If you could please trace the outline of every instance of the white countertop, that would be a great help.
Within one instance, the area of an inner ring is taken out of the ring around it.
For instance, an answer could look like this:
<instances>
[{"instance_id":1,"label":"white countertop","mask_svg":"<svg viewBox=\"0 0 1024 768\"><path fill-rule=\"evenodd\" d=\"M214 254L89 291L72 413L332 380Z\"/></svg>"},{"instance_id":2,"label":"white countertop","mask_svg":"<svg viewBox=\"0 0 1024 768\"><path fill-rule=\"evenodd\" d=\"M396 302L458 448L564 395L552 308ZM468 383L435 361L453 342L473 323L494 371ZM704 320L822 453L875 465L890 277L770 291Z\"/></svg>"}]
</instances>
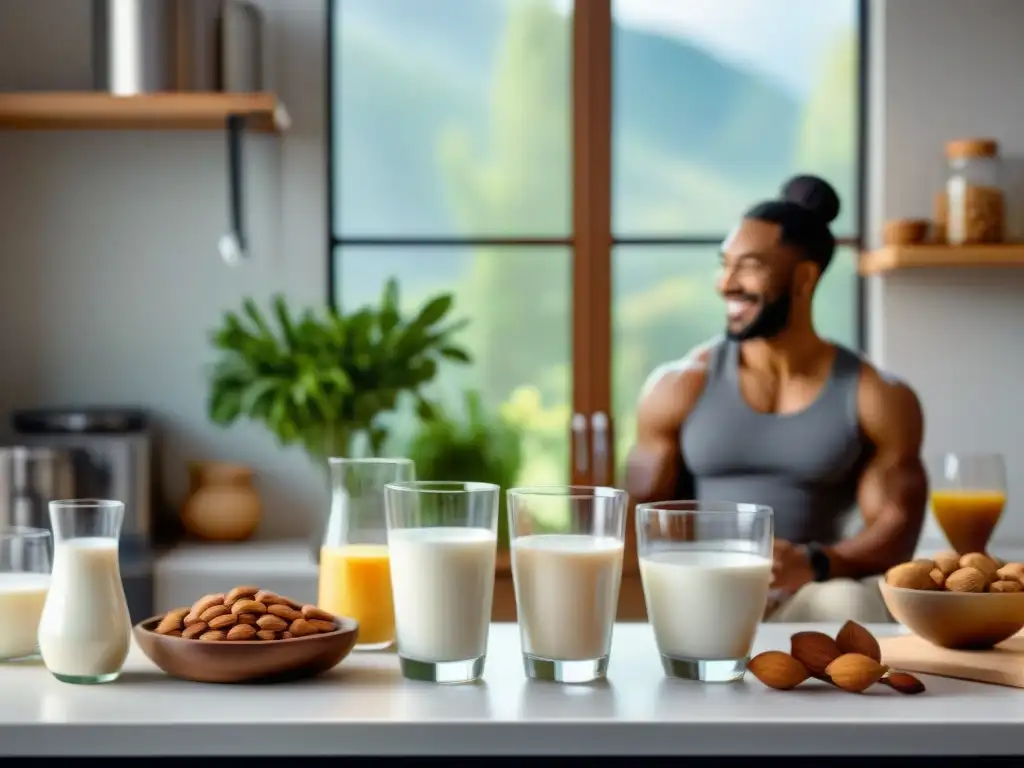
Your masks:
<instances>
[{"instance_id":1,"label":"white countertop","mask_svg":"<svg viewBox=\"0 0 1024 768\"><path fill-rule=\"evenodd\" d=\"M879 685L863 695L846 694L814 680L789 693L769 690L750 677L740 683L707 685L664 678L648 624L621 624L616 627L607 684L571 686L525 680L522 670L517 627L507 623L492 626L486 671L482 683L447 687L403 680L394 653L353 654L331 672L309 681L262 686L204 685L167 678L134 647L121 680L102 686L74 686L55 681L40 664L0 665L0 755L60 756L177 755L188 757L223 755L281 756L363 754L373 755L682 754L727 755L812 754L938 755L1024 754L1024 690L923 676L928 692L906 697ZM806 625L762 625L755 650L788 649L789 636ZM900 631L898 626L871 628L879 635ZM816 627L833 633L837 627Z\"/></svg>"}]
</instances>

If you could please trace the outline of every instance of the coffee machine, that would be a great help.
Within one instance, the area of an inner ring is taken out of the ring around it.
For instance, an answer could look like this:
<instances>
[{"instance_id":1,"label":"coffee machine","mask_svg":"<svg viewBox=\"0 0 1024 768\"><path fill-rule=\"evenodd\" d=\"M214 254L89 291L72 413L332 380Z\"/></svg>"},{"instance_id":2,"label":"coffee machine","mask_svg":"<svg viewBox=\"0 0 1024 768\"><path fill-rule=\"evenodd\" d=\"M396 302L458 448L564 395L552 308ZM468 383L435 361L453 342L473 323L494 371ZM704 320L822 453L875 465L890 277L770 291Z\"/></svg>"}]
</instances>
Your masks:
<instances>
[{"instance_id":1,"label":"coffee machine","mask_svg":"<svg viewBox=\"0 0 1024 768\"><path fill-rule=\"evenodd\" d=\"M17 444L0 450L0 524L19 524L49 528L47 502L56 498L89 498L118 500L124 503L125 510L119 545L122 577L132 617L136 622L153 614L154 519L158 501L154 481L154 442L150 416L142 410L114 408L24 410L13 412L11 422Z\"/></svg>"}]
</instances>

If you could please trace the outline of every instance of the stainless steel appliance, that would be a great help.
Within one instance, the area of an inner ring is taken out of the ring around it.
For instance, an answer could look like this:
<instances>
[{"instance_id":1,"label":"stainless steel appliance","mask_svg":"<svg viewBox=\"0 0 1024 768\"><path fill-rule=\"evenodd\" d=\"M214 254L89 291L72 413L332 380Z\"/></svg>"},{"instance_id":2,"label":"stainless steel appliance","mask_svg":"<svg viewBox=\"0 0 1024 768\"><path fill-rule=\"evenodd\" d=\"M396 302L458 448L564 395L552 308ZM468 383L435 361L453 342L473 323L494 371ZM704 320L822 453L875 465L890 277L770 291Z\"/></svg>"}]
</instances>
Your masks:
<instances>
[{"instance_id":1,"label":"stainless steel appliance","mask_svg":"<svg viewBox=\"0 0 1024 768\"><path fill-rule=\"evenodd\" d=\"M67 452L44 447L9 446L0 448L0 528L22 526L49 529L48 505L50 501L75 497L74 480L70 456Z\"/></svg>"},{"instance_id":2,"label":"stainless steel appliance","mask_svg":"<svg viewBox=\"0 0 1024 768\"><path fill-rule=\"evenodd\" d=\"M42 498L42 491L52 495L59 488L59 498L102 498L122 501L126 507L120 542L121 570L131 614L139 620L152 614L153 591L152 576L153 565L155 492L153 478L154 441L149 418L145 412L133 409L94 409L48 409L16 411L11 418L19 446L7 449L13 456L34 455L39 457L34 463L37 490L36 497ZM49 466L43 458L48 452L52 457ZM60 479L47 482L50 477Z\"/></svg>"}]
</instances>

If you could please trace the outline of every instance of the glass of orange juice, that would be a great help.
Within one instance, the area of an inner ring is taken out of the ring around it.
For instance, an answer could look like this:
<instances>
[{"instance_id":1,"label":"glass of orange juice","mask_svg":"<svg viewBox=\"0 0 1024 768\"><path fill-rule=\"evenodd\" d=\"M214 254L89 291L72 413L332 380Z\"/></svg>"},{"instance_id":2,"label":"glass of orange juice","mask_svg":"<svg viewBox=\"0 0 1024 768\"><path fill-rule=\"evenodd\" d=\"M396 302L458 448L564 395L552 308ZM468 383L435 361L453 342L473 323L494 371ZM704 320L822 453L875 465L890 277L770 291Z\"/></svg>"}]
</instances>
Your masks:
<instances>
[{"instance_id":1,"label":"glass of orange juice","mask_svg":"<svg viewBox=\"0 0 1024 768\"><path fill-rule=\"evenodd\" d=\"M389 483L415 480L414 462L403 458L330 458L329 463L331 482L331 509L320 555L318 606L336 615L354 618L360 623L357 650L383 650L395 641L395 625L384 501L384 486Z\"/></svg>"},{"instance_id":2,"label":"glass of orange juice","mask_svg":"<svg viewBox=\"0 0 1024 768\"><path fill-rule=\"evenodd\" d=\"M929 472L932 512L954 550L959 553L984 552L1004 509L1007 494L1005 461L1000 453L947 453L930 460Z\"/></svg>"}]
</instances>

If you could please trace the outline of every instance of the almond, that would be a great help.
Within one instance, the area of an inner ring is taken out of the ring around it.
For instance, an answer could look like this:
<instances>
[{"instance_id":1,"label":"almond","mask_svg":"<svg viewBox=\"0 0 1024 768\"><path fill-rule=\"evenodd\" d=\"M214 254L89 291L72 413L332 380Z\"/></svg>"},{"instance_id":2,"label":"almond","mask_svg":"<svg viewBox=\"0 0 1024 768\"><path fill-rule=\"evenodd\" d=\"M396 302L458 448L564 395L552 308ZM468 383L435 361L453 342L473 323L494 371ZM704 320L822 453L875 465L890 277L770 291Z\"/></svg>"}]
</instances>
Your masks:
<instances>
[{"instance_id":1,"label":"almond","mask_svg":"<svg viewBox=\"0 0 1024 768\"><path fill-rule=\"evenodd\" d=\"M880 664L882 656L879 644L876 638L862 625L850 620L842 626L836 637L836 644L843 654L859 654L865 656Z\"/></svg>"},{"instance_id":2,"label":"almond","mask_svg":"<svg viewBox=\"0 0 1024 768\"><path fill-rule=\"evenodd\" d=\"M258 638L261 640L268 641L272 641L278 639L279 633L274 631L268 630L260 630L256 632L257 639Z\"/></svg>"},{"instance_id":3,"label":"almond","mask_svg":"<svg viewBox=\"0 0 1024 768\"><path fill-rule=\"evenodd\" d=\"M997 570L997 579L1010 581L1015 580L1020 582L1024 582L1024 564L1016 563L1009 563Z\"/></svg>"},{"instance_id":4,"label":"almond","mask_svg":"<svg viewBox=\"0 0 1024 768\"><path fill-rule=\"evenodd\" d=\"M293 637L300 637L318 633L317 629L310 624L306 619L298 619L291 623L288 631L292 634Z\"/></svg>"},{"instance_id":5,"label":"almond","mask_svg":"<svg viewBox=\"0 0 1024 768\"><path fill-rule=\"evenodd\" d=\"M259 590L252 599L262 603L269 608L270 605L280 604L283 605L288 605L290 601L286 598L284 598L277 594L267 590Z\"/></svg>"},{"instance_id":6,"label":"almond","mask_svg":"<svg viewBox=\"0 0 1024 768\"><path fill-rule=\"evenodd\" d=\"M1020 582L1015 580L996 580L989 587L989 591L995 593L1014 593L1021 592L1024 588Z\"/></svg>"},{"instance_id":7,"label":"almond","mask_svg":"<svg viewBox=\"0 0 1024 768\"><path fill-rule=\"evenodd\" d=\"M228 607L222 604L218 604L208 608L199 615L199 620L208 624L215 618L228 614L230 610Z\"/></svg>"},{"instance_id":8,"label":"almond","mask_svg":"<svg viewBox=\"0 0 1024 768\"><path fill-rule=\"evenodd\" d=\"M239 600L243 598L250 598L260 591L258 587L252 586L241 586L237 586L230 591L223 602L230 607L234 605Z\"/></svg>"},{"instance_id":9,"label":"almond","mask_svg":"<svg viewBox=\"0 0 1024 768\"><path fill-rule=\"evenodd\" d=\"M936 564L934 560L927 558L917 558L910 562L917 564L927 566L929 570L930 570L936 567Z\"/></svg>"},{"instance_id":10,"label":"almond","mask_svg":"<svg viewBox=\"0 0 1024 768\"><path fill-rule=\"evenodd\" d=\"M182 630L184 626L183 622L186 615L190 612L190 608L186 606L187 607L177 608L167 612L161 620L155 630L159 634L168 634L173 631Z\"/></svg>"},{"instance_id":11,"label":"almond","mask_svg":"<svg viewBox=\"0 0 1024 768\"><path fill-rule=\"evenodd\" d=\"M935 585L930 576L931 568L924 564L910 562L897 565L889 569L885 575L885 582L893 587L910 589L927 590L934 589Z\"/></svg>"},{"instance_id":12,"label":"almond","mask_svg":"<svg viewBox=\"0 0 1024 768\"><path fill-rule=\"evenodd\" d=\"M173 630L170 632L166 633L166 636L175 637L182 637L183 632L181 631L183 630Z\"/></svg>"},{"instance_id":13,"label":"almond","mask_svg":"<svg viewBox=\"0 0 1024 768\"><path fill-rule=\"evenodd\" d=\"M302 612L288 605L280 604L272 604L267 606L267 612L272 615L282 618L289 622L295 621L296 619L303 618Z\"/></svg>"},{"instance_id":14,"label":"almond","mask_svg":"<svg viewBox=\"0 0 1024 768\"><path fill-rule=\"evenodd\" d=\"M886 672L886 668L872 658L859 653L845 653L828 665L826 673L835 685L849 692L860 693L880 680Z\"/></svg>"},{"instance_id":15,"label":"almond","mask_svg":"<svg viewBox=\"0 0 1024 768\"><path fill-rule=\"evenodd\" d=\"M255 637L257 630L255 626L243 624L238 624L229 630L226 637L227 641L240 641L251 640Z\"/></svg>"},{"instance_id":16,"label":"almond","mask_svg":"<svg viewBox=\"0 0 1024 768\"><path fill-rule=\"evenodd\" d=\"M336 619L334 615L313 605L304 605L301 610L302 614L305 619L316 619L333 622Z\"/></svg>"},{"instance_id":17,"label":"almond","mask_svg":"<svg viewBox=\"0 0 1024 768\"><path fill-rule=\"evenodd\" d=\"M881 682L887 685L891 688L901 693L910 695L925 692L925 685L917 678L910 673L895 671L890 671L883 676Z\"/></svg>"},{"instance_id":18,"label":"almond","mask_svg":"<svg viewBox=\"0 0 1024 768\"><path fill-rule=\"evenodd\" d=\"M962 567L947 577L945 584L947 590L955 592L978 593L983 592L988 582L988 579L985 573L974 567L973 566Z\"/></svg>"},{"instance_id":19,"label":"almond","mask_svg":"<svg viewBox=\"0 0 1024 768\"><path fill-rule=\"evenodd\" d=\"M215 605L219 605L224 603L224 594L209 594L204 596L195 602L191 607L190 614L196 617L198 617L207 609Z\"/></svg>"},{"instance_id":20,"label":"almond","mask_svg":"<svg viewBox=\"0 0 1024 768\"><path fill-rule=\"evenodd\" d=\"M210 630L206 623L197 621L186 628L182 633L182 637L186 639L195 639Z\"/></svg>"},{"instance_id":21,"label":"almond","mask_svg":"<svg viewBox=\"0 0 1024 768\"><path fill-rule=\"evenodd\" d=\"M280 639L290 639L294 637L292 633L288 631L283 631L285 632L280 633Z\"/></svg>"},{"instance_id":22,"label":"almond","mask_svg":"<svg viewBox=\"0 0 1024 768\"><path fill-rule=\"evenodd\" d=\"M288 629L289 622L282 618L271 614L269 614L259 617L257 623L260 629L278 632Z\"/></svg>"},{"instance_id":23,"label":"almond","mask_svg":"<svg viewBox=\"0 0 1024 768\"><path fill-rule=\"evenodd\" d=\"M336 631L337 627L334 621L330 621L312 618L305 620L319 632L324 633Z\"/></svg>"},{"instance_id":24,"label":"almond","mask_svg":"<svg viewBox=\"0 0 1024 768\"><path fill-rule=\"evenodd\" d=\"M955 553L944 553L934 557L935 566L946 576L953 572L959 568L959 556Z\"/></svg>"},{"instance_id":25,"label":"almond","mask_svg":"<svg viewBox=\"0 0 1024 768\"><path fill-rule=\"evenodd\" d=\"M199 641L223 641L226 637L226 633L222 631L208 631L199 636Z\"/></svg>"},{"instance_id":26,"label":"almond","mask_svg":"<svg viewBox=\"0 0 1024 768\"><path fill-rule=\"evenodd\" d=\"M937 567L932 569L929 575L938 589L943 589L945 581L946 575L940 568Z\"/></svg>"},{"instance_id":27,"label":"almond","mask_svg":"<svg viewBox=\"0 0 1024 768\"><path fill-rule=\"evenodd\" d=\"M231 612L235 614L246 613L251 613L261 615L265 614L267 610L266 606L262 603L248 598L243 598L236 601L231 607Z\"/></svg>"},{"instance_id":28,"label":"almond","mask_svg":"<svg viewBox=\"0 0 1024 768\"><path fill-rule=\"evenodd\" d=\"M791 639L791 655L802 664L811 675L819 678L825 676L825 670L829 663L842 654L835 640L824 633L813 631L796 632Z\"/></svg>"},{"instance_id":29,"label":"almond","mask_svg":"<svg viewBox=\"0 0 1024 768\"><path fill-rule=\"evenodd\" d=\"M245 625L257 625L259 617L256 613L239 613L237 616L238 623Z\"/></svg>"},{"instance_id":30,"label":"almond","mask_svg":"<svg viewBox=\"0 0 1024 768\"><path fill-rule=\"evenodd\" d=\"M985 575L986 581L990 581L994 580L998 567L986 554L974 552L966 554L961 557L959 562L960 568L972 567L980 571Z\"/></svg>"},{"instance_id":31,"label":"almond","mask_svg":"<svg viewBox=\"0 0 1024 768\"><path fill-rule=\"evenodd\" d=\"M1002 559L998 557L991 555L987 555L992 561L995 565L997 569L1004 567L1007 563Z\"/></svg>"},{"instance_id":32,"label":"almond","mask_svg":"<svg viewBox=\"0 0 1024 768\"><path fill-rule=\"evenodd\" d=\"M748 669L758 680L768 687L779 690L789 690L799 685L809 677L808 671L802 663L789 654L779 651L767 651L757 655L748 661Z\"/></svg>"},{"instance_id":33,"label":"almond","mask_svg":"<svg viewBox=\"0 0 1024 768\"><path fill-rule=\"evenodd\" d=\"M237 624L237 617L230 613L215 617L208 622L207 623L211 630L223 630L231 627Z\"/></svg>"}]
</instances>

